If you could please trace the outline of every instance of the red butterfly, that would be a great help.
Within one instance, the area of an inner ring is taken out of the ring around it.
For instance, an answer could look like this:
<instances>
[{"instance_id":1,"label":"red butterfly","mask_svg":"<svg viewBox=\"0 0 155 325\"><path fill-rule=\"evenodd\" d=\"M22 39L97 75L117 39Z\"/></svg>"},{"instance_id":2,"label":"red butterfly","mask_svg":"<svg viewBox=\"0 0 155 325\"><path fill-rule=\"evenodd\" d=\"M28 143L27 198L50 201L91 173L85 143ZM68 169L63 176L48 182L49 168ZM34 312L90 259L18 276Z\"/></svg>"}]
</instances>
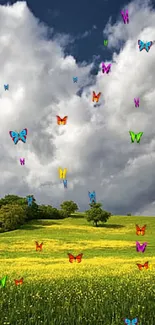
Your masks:
<instances>
[{"instance_id":1,"label":"red butterfly","mask_svg":"<svg viewBox=\"0 0 155 325\"><path fill-rule=\"evenodd\" d=\"M148 264L149 262L148 261L143 264L137 264L137 265L140 271L141 270L144 268L147 269L149 268Z\"/></svg>"},{"instance_id":2,"label":"red butterfly","mask_svg":"<svg viewBox=\"0 0 155 325\"><path fill-rule=\"evenodd\" d=\"M56 116L57 118L57 124L60 125L66 125L68 116L66 116L63 118L59 117L61 116Z\"/></svg>"},{"instance_id":3,"label":"red butterfly","mask_svg":"<svg viewBox=\"0 0 155 325\"><path fill-rule=\"evenodd\" d=\"M140 228L136 223L136 234L139 235L141 234L142 236L145 235L146 225L145 225L142 227Z\"/></svg>"},{"instance_id":4,"label":"red butterfly","mask_svg":"<svg viewBox=\"0 0 155 325\"><path fill-rule=\"evenodd\" d=\"M38 251L38 250L42 251L42 248L43 242L39 245L37 241L35 242L36 244L36 251Z\"/></svg>"},{"instance_id":5,"label":"red butterfly","mask_svg":"<svg viewBox=\"0 0 155 325\"><path fill-rule=\"evenodd\" d=\"M73 263L74 260L78 262L79 263L80 263L82 259L83 253L80 254L75 257L71 254L69 252L68 254L69 258L69 262L72 263Z\"/></svg>"},{"instance_id":6,"label":"red butterfly","mask_svg":"<svg viewBox=\"0 0 155 325\"><path fill-rule=\"evenodd\" d=\"M14 282L15 280L15 285L18 285L16 286L23 284L23 278L22 278L18 280L15 279Z\"/></svg>"},{"instance_id":7,"label":"red butterfly","mask_svg":"<svg viewBox=\"0 0 155 325\"><path fill-rule=\"evenodd\" d=\"M101 95L101 92L97 93L99 94L97 96L96 94L93 90L93 94L92 101L95 102L93 101L98 102Z\"/></svg>"}]
</instances>

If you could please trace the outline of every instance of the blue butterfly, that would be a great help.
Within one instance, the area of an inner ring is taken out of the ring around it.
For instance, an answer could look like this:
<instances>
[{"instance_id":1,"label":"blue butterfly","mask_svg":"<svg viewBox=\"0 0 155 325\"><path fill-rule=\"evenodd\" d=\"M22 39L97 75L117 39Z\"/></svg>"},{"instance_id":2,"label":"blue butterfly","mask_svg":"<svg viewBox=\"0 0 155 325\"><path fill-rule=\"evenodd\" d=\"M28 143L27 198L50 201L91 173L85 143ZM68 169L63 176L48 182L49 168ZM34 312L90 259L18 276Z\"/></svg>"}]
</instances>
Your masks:
<instances>
[{"instance_id":1,"label":"blue butterfly","mask_svg":"<svg viewBox=\"0 0 155 325\"><path fill-rule=\"evenodd\" d=\"M73 77L73 82L75 83L76 82L77 84L78 78L79 77Z\"/></svg>"},{"instance_id":2,"label":"blue butterfly","mask_svg":"<svg viewBox=\"0 0 155 325\"><path fill-rule=\"evenodd\" d=\"M67 188L67 180L63 180L64 188Z\"/></svg>"},{"instance_id":3,"label":"blue butterfly","mask_svg":"<svg viewBox=\"0 0 155 325\"><path fill-rule=\"evenodd\" d=\"M126 318L125 320L124 320L126 325L134 325L138 324L138 320L139 319L135 318L131 320Z\"/></svg>"},{"instance_id":4,"label":"blue butterfly","mask_svg":"<svg viewBox=\"0 0 155 325\"><path fill-rule=\"evenodd\" d=\"M9 90L9 84L8 84L4 85L5 92L7 90Z\"/></svg>"},{"instance_id":5,"label":"blue butterfly","mask_svg":"<svg viewBox=\"0 0 155 325\"><path fill-rule=\"evenodd\" d=\"M96 203L96 195L95 191L91 192L88 191L88 195L90 200L90 203Z\"/></svg>"},{"instance_id":6,"label":"blue butterfly","mask_svg":"<svg viewBox=\"0 0 155 325\"><path fill-rule=\"evenodd\" d=\"M140 40L138 40L139 49L141 52L144 48L147 52L149 52L151 45L152 47L153 42L152 41L145 43Z\"/></svg>"},{"instance_id":7,"label":"blue butterfly","mask_svg":"<svg viewBox=\"0 0 155 325\"><path fill-rule=\"evenodd\" d=\"M28 198L27 196L28 206L32 206L32 200L33 200L32 196L29 196Z\"/></svg>"},{"instance_id":8,"label":"blue butterfly","mask_svg":"<svg viewBox=\"0 0 155 325\"><path fill-rule=\"evenodd\" d=\"M20 140L25 143L26 143L26 138L28 131L26 128L24 129L20 132L19 133L14 131L9 131L9 133L11 137L14 142L14 144L17 144L19 140Z\"/></svg>"}]
</instances>

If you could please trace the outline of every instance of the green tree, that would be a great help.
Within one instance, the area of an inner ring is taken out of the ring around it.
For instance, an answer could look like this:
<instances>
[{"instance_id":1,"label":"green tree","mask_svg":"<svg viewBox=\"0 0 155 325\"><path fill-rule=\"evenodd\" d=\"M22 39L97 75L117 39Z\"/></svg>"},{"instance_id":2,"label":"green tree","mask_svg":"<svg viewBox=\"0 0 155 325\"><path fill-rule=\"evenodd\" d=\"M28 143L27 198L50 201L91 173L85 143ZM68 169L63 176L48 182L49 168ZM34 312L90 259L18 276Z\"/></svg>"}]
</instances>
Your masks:
<instances>
[{"instance_id":1,"label":"green tree","mask_svg":"<svg viewBox=\"0 0 155 325\"><path fill-rule=\"evenodd\" d=\"M24 202L23 198L16 195L6 195L4 198L0 199L0 208L5 205L12 204L24 204Z\"/></svg>"},{"instance_id":2,"label":"green tree","mask_svg":"<svg viewBox=\"0 0 155 325\"><path fill-rule=\"evenodd\" d=\"M42 205L40 207L39 205L38 214L38 218L41 219L62 219L66 217L66 212L62 210L61 211L49 205L48 206Z\"/></svg>"},{"instance_id":3,"label":"green tree","mask_svg":"<svg viewBox=\"0 0 155 325\"><path fill-rule=\"evenodd\" d=\"M9 204L1 207L0 212L0 222L2 231L6 231L13 230L17 229L20 225L24 224L25 220L25 210L23 207L16 204Z\"/></svg>"},{"instance_id":4,"label":"green tree","mask_svg":"<svg viewBox=\"0 0 155 325\"><path fill-rule=\"evenodd\" d=\"M99 222L107 222L107 221L111 215L111 213L106 211L101 208L102 204L100 203L93 203L91 204L90 205L90 209L86 211L85 210L87 221L89 222L93 221L94 225L97 227Z\"/></svg>"},{"instance_id":5,"label":"green tree","mask_svg":"<svg viewBox=\"0 0 155 325\"><path fill-rule=\"evenodd\" d=\"M78 210L78 207L76 203L72 201L64 201L60 206L62 210L66 212L66 215L70 216L71 214Z\"/></svg>"}]
</instances>

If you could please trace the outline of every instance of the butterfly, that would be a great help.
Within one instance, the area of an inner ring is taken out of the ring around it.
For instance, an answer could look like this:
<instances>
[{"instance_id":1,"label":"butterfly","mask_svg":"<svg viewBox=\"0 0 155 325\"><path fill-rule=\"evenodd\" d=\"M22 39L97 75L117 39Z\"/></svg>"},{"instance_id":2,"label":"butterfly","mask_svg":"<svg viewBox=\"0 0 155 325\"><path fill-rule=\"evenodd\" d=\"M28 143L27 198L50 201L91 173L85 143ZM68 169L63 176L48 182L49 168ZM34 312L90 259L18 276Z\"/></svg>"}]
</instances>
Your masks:
<instances>
[{"instance_id":1,"label":"butterfly","mask_svg":"<svg viewBox=\"0 0 155 325\"><path fill-rule=\"evenodd\" d=\"M23 278L22 278L18 280L14 279L15 285L17 286L23 284Z\"/></svg>"},{"instance_id":2,"label":"butterfly","mask_svg":"<svg viewBox=\"0 0 155 325\"><path fill-rule=\"evenodd\" d=\"M28 206L32 206L33 197L32 196L28 196L30 197L27 197Z\"/></svg>"},{"instance_id":3,"label":"butterfly","mask_svg":"<svg viewBox=\"0 0 155 325\"><path fill-rule=\"evenodd\" d=\"M145 242L141 245L140 243L136 241L136 248L137 252L143 252L144 253L147 246L147 242Z\"/></svg>"},{"instance_id":4,"label":"butterfly","mask_svg":"<svg viewBox=\"0 0 155 325\"><path fill-rule=\"evenodd\" d=\"M20 158L20 161L21 165L25 165L25 158Z\"/></svg>"},{"instance_id":5,"label":"butterfly","mask_svg":"<svg viewBox=\"0 0 155 325\"><path fill-rule=\"evenodd\" d=\"M88 191L88 195L90 200L90 203L96 203L96 195L95 191L91 192Z\"/></svg>"},{"instance_id":6,"label":"butterfly","mask_svg":"<svg viewBox=\"0 0 155 325\"><path fill-rule=\"evenodd\" d=\"M104 45L107 46L108 44L108 40L104 40Z\"/></svg>"},{"instance_id":7,"label":"butterfly","mask_svg":"<svg viewBox=\"0 0 155 325\"><path fill-rule=\"evenodd\" d=\"M24 129L20 132L19 133L14 131L9 131L9 133L11 137L14 142L14 144L17 144L19 140L20 140L25 143L26 143L26 138L28 131L26 128Z\"/></svg>"},{"instance_id":8,"label":"butterfly","mask_svg":"<svg viewBox=\"0 0 155 325\"><path fill-rule=\"evenodd\" d=\"M64 188L67 188L67 180L63 180Z\"/></svg>"},{"instance_id":9,"label":"butterfly","mask_svg":"<svg viewBox=\"0 0 155 325\"><path fill-rule=\"evenodd\" d=\"M82 260L83 253L80 254L75 257L71 254L69 253L68 252L69 262L72 263L74 262L74 260L78 262L76 263L80 263Z\"/></svg>"},{"instance_id":10,"label":"butterfly","mask_svg":"<svg viewBox=\"0 0 155 325\"><path fill-rule=\"evenodd\" d=\"M122 19L123 17L124 24L128 24L129 23L129 19L128 10L126 10L126 15L125 12L121 11Z\"/></svg>"},{"instance_id":11,"label":"butterfly","mask_svg":"<svg viewBox=\"0 0 155 325\"><path fill-rule=\"evenodd\" d=\"M135 107L139 107L139 100L140 102L139 98L136 99L135 97L134 99Z\"/></svg>"},{"instance_id":12,"label":"butterfly","mask_svg":"<svg viewBox=\"0 0 155 325\"><path fill-rule=\"evenodd\" d=\"M136 318L132 319L132 320L125 318L124 321L126 325L138 325L138 319Z\"/></svg>"},{"instance_id":13,"label":"butterfly","mask_svg":"<svg viewBox=\"0 0 155 325\"><path fill-rule=\"evenodd\" d=\"M145 43L140 40L138 40L139 49L141 52L144 48L148 53L150 49L153 43L154 42L150 41L146 43Z\"/></svg>"},{"instance_id":14,"label":"butterfly","mask_svg":"<svg viewBox=\"0 0 155 325\"><path fill-rule=\"evenodd\" d=\"M149 268L148 264L149 262L148 261L143 264L139 264L137 263L138 268L140 269L138 270L142 270L143 268L148 269Z\"/></svg>"},{"instance_id":15,"label":"butterfly","mask_svg":"<svg viewBox=\"0 0 155 325\"><path fill-rule=\"evenodd\" d=\"M132 131L129 131L129 133L131 137L131 142L133 143L135 140L136 138L137 143L140 143L141 138L143 134L143 132L138 132L140 133L136 134Z\"/></svg>"},{"instance_id":16,"label":"butterfly","mask_svg":"<svg viewBox=\"0 0 155 325\"><path fill-rule=\"evenodd\" d=\"M78 79L77 77L73 77L73 82L76 83L77 83Z\"/></svg>"},{"instance_id":17,"label":"butterfly","mask_svg":"<svg viewBox=\"0 0 155 325\"><path fill-rule=\"evenodd\" d=\"M103 74L105 72L108 74L110 71L111 65L110 63L107 67L104 63L103 61L102 64L102 70Z\"/></svg>"},{"instance_id":18,"label":"butterfly","mask_svg":"<svg viewBox=\"0 0 155 325\"><path fill-rule=\"evenodd\" d=\"M58 170L59 170L59 178L62 179L66 179L67 169L68 168L64 168L64 169L63 171L60 167Z\"/></svg>"},{"instance_id":19,"label":"butterfly","mask_svg":"<svg viewBox=\"0 0 155 325\"><path fill-rule=\"evenodd\" d=\"M4 84L4 88L6 90L4 91L9 90L9 84L5 84L7 85Z\"/></svg>"},{"instance_id":20,"label":"butterfly","mask_svg":"<svg viewBox=\"0 0 155 325\"><path fill-rule=\"evenodd\" d=\"M68 116L66 116L63 118L59 117L61 116L56 116L57 118L57 124L60 125L66 125Z\"/></svg>"},{"instance_id":21,"label":"butterfly","mask_svg":"<svg viewBox=\"0 0 155 325\"><path fill-rule=\"evenodd\" d=\"M41 252L42 250L43 242L39 245L40 244L36 241L35 240L36 246L36 251L40 250Z\"/></svg>"},{"instance_id":22,"label":"butterfly","mask_svg":"<svg viewBox=\"0 0 155 325\"><path fill-rule=\"evenodd\" d=\"M142 236L145 235L146 225L145 225L142 227L140 228L136 223L136 234L139 235L141 234Z\"/></svg>"},{"instance_id":23,"label":"butterfly","mask_svg":"<svg viewBox=\"0 0 155 325\"><path fill-rule=\"evenodd\" d=\"M7 276L5 276L1 279L0 280L0 285L3 287L5 287L7 278Z\"/></svg>"},{"instance_id":24,"label":"butterfly","mask_svg":"<svg viewBox=\"0 0 155 325\"><path fill-rule=\"evenodd\" d=\"M99 101L101 94L101 92L100 92L96 95L97 94L93 91L92 101L95 102L93 101L98 102Z\"/></svg>"}]
</instances>

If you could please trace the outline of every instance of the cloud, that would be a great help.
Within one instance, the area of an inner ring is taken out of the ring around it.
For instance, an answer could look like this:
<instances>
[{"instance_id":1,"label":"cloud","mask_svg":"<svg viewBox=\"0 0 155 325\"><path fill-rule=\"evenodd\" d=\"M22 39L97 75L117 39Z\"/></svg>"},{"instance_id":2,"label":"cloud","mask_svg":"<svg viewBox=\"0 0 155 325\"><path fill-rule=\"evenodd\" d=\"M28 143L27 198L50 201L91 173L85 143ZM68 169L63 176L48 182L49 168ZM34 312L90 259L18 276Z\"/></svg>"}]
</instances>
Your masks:
<instances>
[{"instance_id":1,"label":"cloud","mask_svg":"<svg viewBox=\"0 0 155 325\"><path fill-rule=\"evenodd\" d=\"M1 171L1 196L11 193L23 196L34 194L39 204L51 204L56 207L64 200L75 200L83 211L88 208L88 191L96 191L97 201L102 202L105 209L118 214L151 212L154 200L155 178L154 166L155 160L155 141L154 128L155 112L154 108L155 92L154 88L155 80L154 66L155 60L155 44L151 48L148 54L146 51L139 52L137 40L150 40L155 39L155 12L148 3L134 2L128 5L130 20L129 25L124 25L122 19L112 26L109 22L103 33L108 36L109 46L114 48L111 73L107 75L102 74L100 66L96 77L91 76L92 64L83 63L78 65L73 56L64 55L64 48L70 40L70 36L52 34L52 39L48 39L48 28L37 19L30 11L25 2L18 2L11 6L0 6L0 26L1 30L0 41L0 66L1 70L0 79L0 113L1 127L0 131L1 145L0 167ZM15 146L9 135L9 130L21 130L28 127L27 144L20 142ZM58 167L67 168L68 189L66 190L58 177ZM136 132L144 131L140 144L131 144L129 130ZM97 92L102 91L101 105L95 108L91 100L93 90ZM57 126L56 121L56 115L68 116L68 122L66 126ZM140 97L140 107L135 109L133 97ZM3 83L9 83L11 89L5 92L3 88ZM25 165L21 166L19 161L20 157L25 157ZM78 76L78 83L73 83L72 76ZM81 88L83 90L81 96L76 95ZM119 51L119 45L122 41L124 44Z\"/></svg>"}]
</instances>

